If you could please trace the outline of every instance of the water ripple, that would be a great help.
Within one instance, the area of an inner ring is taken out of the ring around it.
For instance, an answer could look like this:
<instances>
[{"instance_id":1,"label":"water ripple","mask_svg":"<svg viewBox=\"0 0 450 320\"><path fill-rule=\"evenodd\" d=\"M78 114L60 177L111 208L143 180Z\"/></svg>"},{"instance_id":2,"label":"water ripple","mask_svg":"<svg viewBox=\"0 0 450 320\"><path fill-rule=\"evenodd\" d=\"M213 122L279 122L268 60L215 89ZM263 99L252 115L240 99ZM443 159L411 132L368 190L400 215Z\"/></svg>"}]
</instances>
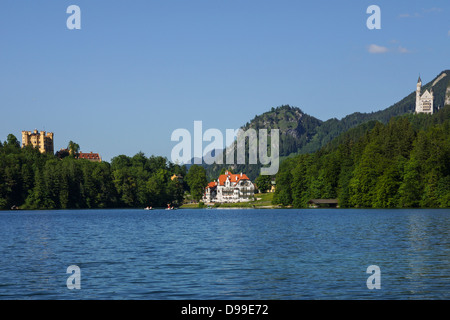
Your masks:
<instances>
[{"instance_id":1,"label":"water ripple","mask_svg":"<svg viewBox=\"0 0 450 320\"><path fill-rule=\"evenodd\" d=\"M0 299L373 299L450 299L450 210L318 210L180 210L169 213L163 210L148 213L143 210L93 210L0 212L0 254L3 262L0 266ZM70 290L66 288L67 268L70 264L81 267L81 290ZM366 267L375 264L381 268L381 290L368 290Z\"/></svg>"}]
</instances>

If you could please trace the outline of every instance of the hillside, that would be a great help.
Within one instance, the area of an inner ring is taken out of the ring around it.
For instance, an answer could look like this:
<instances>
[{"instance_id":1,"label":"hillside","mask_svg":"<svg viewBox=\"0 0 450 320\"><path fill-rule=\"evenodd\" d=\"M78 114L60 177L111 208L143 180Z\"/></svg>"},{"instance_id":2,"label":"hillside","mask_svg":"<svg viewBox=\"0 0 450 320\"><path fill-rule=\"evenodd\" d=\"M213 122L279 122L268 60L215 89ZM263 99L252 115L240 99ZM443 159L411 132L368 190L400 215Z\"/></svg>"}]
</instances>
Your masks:
<instances>
[{"instance_id":1,"label":"hillside","mask_svg":"<svg viewBox=\"0 0 450 320\"><path fill-rule=\"evenodd\" d=\"M298 155L283 162L276 176L277 185L273 200L273 204L306 208L310 199L338 199L339 207L390 208L409 208L413 207L432 208L450 208L450 105L446 105L432 115L422 114L415 115L409 114L391 118L387 124L376 121L365 123L349 130L315 153Z\"/></svg>"},{"instance_id":2,"label":"hillside","mask_svg":"<svg viewBox=\"0 0 450 320\"><path fill-rule=\"evenodd\" d=\"M267 128L280 130L280 156L284 157L295 153L309 142L317 132L317 129L321 126L322 121L314 117L304 113L301 109L287 105L283 105L257 116L242 127L243 130L254 129L258 132L258 130ZM220 172L225 168L229 169L234 172L245 172L252 181L259 175L260 169L260 165L222 165L214 164L205 166L207 173L209 179L217 178Z\"/></svg>"},{"instance_id":3,"label":"hillside","mask_svg":"<svg viewBox=\"0 0 450 320\"><path fill-rule=\"evenodd\" d=\"M323 121L305 113L300 108L287 105L273 108L269 111L257 116L242 127L245 130L252 128L256 130L263 128L280 129L280 160L300 154L313 153L330 142L344 132L361 124L376 121L386 123L393 117L403 115L409 113L413 113L415 109L415 90L413 92L398 102L383 110L369 113L365 113L355 112L339 120L335 118ZM450 70L445 70L437 75L434 79L422 86L422 92L427 89L433 88L434 98L434 107L435 111L444 106L446 99L450 101L450 90L447 89L450 83ZM226 167L236 172L246 172L250 179L254 180L259 174L260 165L220 165L214 164L205 166L209 179L215 179L222 169Z\"/></svg>"},{"instance_id":4,"label":"hillside","mask_svg":"<svg viewBox=\"0 0 450 320\"><path fill-rule=\"evenodd\" d=\"M376 112L368 113L363 113L355 112L339 120L334 118L323 122L318 131L307 144L298 150L298 153L307 153L314 152L337 136L341 133L362 123L374 120L379 121L386 124L392 117L409 113L413 113L415 109L415 91L414 91L400 101L385 109ZM447 88L450 82L450 70L443 71L431 81L422 86L422 92L431 88L433 88L434 98L434 107L435 111L444 106L445 102Z\"/></svg>"}]
</instances>

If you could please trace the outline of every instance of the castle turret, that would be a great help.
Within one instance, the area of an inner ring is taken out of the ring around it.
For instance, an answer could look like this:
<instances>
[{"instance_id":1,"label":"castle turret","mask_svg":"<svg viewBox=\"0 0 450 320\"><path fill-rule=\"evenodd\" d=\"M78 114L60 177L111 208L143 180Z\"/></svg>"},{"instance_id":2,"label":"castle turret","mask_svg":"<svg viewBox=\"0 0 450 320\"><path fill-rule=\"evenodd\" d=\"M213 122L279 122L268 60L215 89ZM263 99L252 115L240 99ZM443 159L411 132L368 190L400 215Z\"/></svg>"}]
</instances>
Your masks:
<instances>
[{"instance_id":1,"label":"castle turret","mask_svg":"<svg viewBox=\"0 0 450 320\"><path fill-rule=\"evenodd\" d=\"M415 112L418 113L421 111L420 102L421 86L422 84L420 76L419 75L418 81L416 87L416 103Z\"/></svg>"},{"instance_id":2,"label":"castle turret","mask_svg":"<svg viewBox=\"0 0 450 320\"><path fill-rule=\"evenodd\" d=\"M34 130L33 132L29 131L22 131L22 147L29 145L31 145L36 148L42 153L48 152L49 153L53 153L54 148L53 147L53 137L54 137L53 133L47 133L44 131L40 131Z\"/></svg>"},{"instance_id":3,"label":"castle turret","mask_svg":"<svg viewBox=\"0 0 450 320\"><path fill-rule=\"evenodd\" d=\"M433 106L434 96L432 88L428 89L422 94L421 95L421 90L422 82L420 76L419 76L416 88L416 104L415 113L424 113L433 114Z\"/></svg>"}]
</instances>

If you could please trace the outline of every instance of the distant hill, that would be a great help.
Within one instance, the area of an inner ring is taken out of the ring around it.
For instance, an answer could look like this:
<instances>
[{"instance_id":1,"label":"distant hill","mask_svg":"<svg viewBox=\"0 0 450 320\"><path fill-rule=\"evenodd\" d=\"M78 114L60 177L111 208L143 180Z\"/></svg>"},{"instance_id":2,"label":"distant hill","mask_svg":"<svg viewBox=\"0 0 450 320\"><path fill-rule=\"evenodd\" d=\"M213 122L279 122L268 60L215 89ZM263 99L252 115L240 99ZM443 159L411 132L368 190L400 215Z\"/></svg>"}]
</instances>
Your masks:
<instances>
[{"instance_id":1,"label":"distant hill","mask_svg":"<svg viewBox=\"0 0 450 320\"><path fill-rule=\"evenodd\" d=\"M280 160L299 154L311 153L316 151L330 142L344 132L361 124L376 121L386 123L393 117L409 113L413 113L415 109L415 91L412 92L400 101L383 110L369 113L365 113L355 112L339 120L335 118L326 121L322 121L314 117L303 112L300 108L287 105L280 106L262 114L257 116L249 122L248 122L241 128L245 130L252 128L256 130L264 128L276 129L280 129ZM427 89L433 88L434 98L434 105L435 111L439 108L443 107L445 103L450 101L450 89L446 89L450 86L450 70L445 70L435 77L433 80L422 86L422 92ZM228 168L235 172L245 172L253 181L259 175L260 165L204 165L209 179L215 179L223 168Z\"/></svg>"},{"instance_id":2,"label":"distant hill","mask_svg":"<svg viewBox=\"0 0 450 320\"><path fill-rule=\"evenodd\" d=\"M393 105L385 109L376 112L366 113L355 112L339 120L335 118L324 121L317 130L317 133L312 137L310 141L299 149L297 153L308 153L316 151L341 133L362 123L374 120L379 121L386 124L392 117L409 113L414 113L415 109L415 90L412 93ZM447 88L450 83L450 70L445 70L428 83L422 87L422 92L432 87L434 95L434 105L435 111L439 108L443 107L445 103L446 93Z\"/></svg>"},{"instance_id":3,"label":"distant hill","mask_svg":"<svg viewBox=\"0 0 450 320\"><path fill-rule=\"evenodd\" d=\"M300 154L283 161L276 176L276 188L273 198L273 204L301 208L307 208L311 199L337 199L340 207L377 208L450 208L450 105L446 105L431 115L409 113L391 118L386 124L373 120L350 129L316 152L307 154Z\"/></svg>"}]
</instances>

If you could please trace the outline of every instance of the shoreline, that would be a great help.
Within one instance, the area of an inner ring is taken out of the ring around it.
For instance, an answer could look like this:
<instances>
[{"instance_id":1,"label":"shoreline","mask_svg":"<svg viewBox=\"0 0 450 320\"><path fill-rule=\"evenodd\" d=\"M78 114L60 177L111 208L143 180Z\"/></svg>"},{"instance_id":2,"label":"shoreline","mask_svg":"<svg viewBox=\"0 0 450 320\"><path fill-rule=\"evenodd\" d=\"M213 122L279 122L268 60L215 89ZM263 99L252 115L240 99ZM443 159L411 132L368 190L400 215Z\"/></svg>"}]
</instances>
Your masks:
<instances>
[{"instance_id":1,"label":"shoreline","mask_svg":"<svg viewBox=\"0 0 450 320\"><path fill-rule=\"evenodd\" d=\"M271 210L275 209L290 210L313 210L317 209L338 210L427 210L450 210L450 207L440 208L442 207L396 207L390 208L356 207L312 207L296 208L291 206L271 205L249 205L245 206L237 205L239 203L228 203L215 206L206 206L200 207L196 204L183 205L170 210L168 210L164 207L157 207L150 210L138 207L122 207L100 208L72 208L44 209L46 208L38 209L0 209L0 213L9 212L14 212L21 213L19 212L44 211L70 211L81 210L85 211L106 210L128 210L157 211L189 210L210 210L214 209L216 210L225 209L223 210L232 209L258 209Z\"/></svg>"}]
</instances>

